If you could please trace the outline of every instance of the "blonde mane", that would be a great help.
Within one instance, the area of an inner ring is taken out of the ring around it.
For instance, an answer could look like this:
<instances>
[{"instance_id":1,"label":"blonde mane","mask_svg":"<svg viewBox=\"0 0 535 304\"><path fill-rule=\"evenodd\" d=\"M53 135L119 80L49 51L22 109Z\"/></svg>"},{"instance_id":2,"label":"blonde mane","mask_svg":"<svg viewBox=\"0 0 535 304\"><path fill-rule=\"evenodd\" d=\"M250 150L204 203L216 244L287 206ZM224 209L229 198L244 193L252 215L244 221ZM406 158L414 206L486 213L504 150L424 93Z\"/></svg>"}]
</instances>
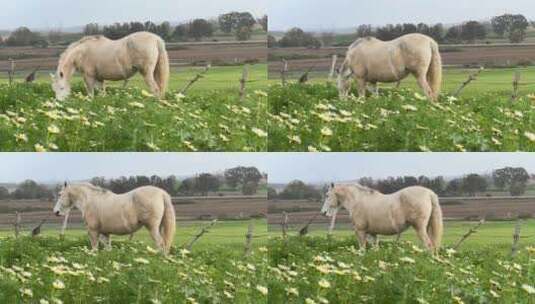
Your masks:
<instances>
[{"instance_id":1,"label":"blonde mane","mask_svg":"<svg viewBox=\"0 0 535 304\"><path fill-rule=\"evenodd\" d=\"M111 191L98 186L92 184L88 182L83 182L79 183L73 184L70 186L77 187L83 187L91 191L101 193L111 193Z\"/></svg>"},{"instance_id":2,"label":"blonde mane","mask_svg":"<svg viewBox=\"0 0 535 304\"><path fill-rule=\"evenodd\" d=\"M106 38L102 35L93 35L89 36L85 36L80 39L77 41L71 43L60 56L60 62L67 58L66 57L70 55L70 51L71 51L77 47L88 42L89 41L94 41L99 40L103 38Z\"/></svg>"}]
</instances>

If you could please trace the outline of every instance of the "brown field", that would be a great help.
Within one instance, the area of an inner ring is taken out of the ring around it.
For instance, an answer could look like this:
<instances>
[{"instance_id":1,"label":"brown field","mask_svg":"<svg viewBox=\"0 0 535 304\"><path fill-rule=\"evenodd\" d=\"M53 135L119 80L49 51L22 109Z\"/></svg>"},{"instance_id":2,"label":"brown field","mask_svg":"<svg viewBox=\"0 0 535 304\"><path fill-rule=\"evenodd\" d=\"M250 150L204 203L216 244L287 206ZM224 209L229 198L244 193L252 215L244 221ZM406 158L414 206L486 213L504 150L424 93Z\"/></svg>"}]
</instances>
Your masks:
<instances>
[{"instance_id":1,"label":"brown field","mask_svg":"<svg viewBox=\"0 0 535 304\"><path fill-rule=\"evenodd\" d=\"M210 197L206 198L202 197L173 198L173 202L176 212L178 221L204 220L216 218L221 219L237 219L255 217L265 217L267 213L267 202L265 197L261 196L231 196L227 197ZM0 202L0 228L9 228L14 221L16 211L22 212L22 224L34 224L48 217L47 223L60 224L64 217L55 217L52 213L54 202L50 201L34 200L5 200ZM81 213L77 210L73 210L69 222L74 224L78 223L82 223Z\"/></svg>"},{"instance_id":2,"label":"brown field","mask_svg":"<svg viewBox=\"0 0 535 304\"><path fill-rule=\"evenodd\" d=\"M247 42L191 43L171 43L167 45L171 64L172 67L188 66L210 62L215 65L240 63L249 62L261 62L265 63L267 59L266 41L249 41ZM7 47L5 48L0 48L0 71L5 73L10 67L9 58L14 58L16 63L16 70L29 70L39 67L43 70L53 70L56 68L59 56L66 48L62 47L37 48L31 47Z\"/></svg>"},{"instance_id":3,"label":"brown field","mask_svg":"<svg viewBox=\"0 0 535 304\"><path fill-rule=\"evenodd\" d=\"M505 66L535 62L535 44L522 44L520 45L506 45L488 46L484 45L464 46L443 46L441 51L443 62L446 66L476 66L480 65L501 66ZM338 64L341 64L347 47L330 47L326 48L315 49L299 48L273 48L269 49L270 60L269 67L269 74L271 78L278 78L282 65L280 58L289 58L288 63L290 72L302 72L310 68L316 72L327 72L330 68L332 59L331 56L335 54L339 55Z\"/></svg>"},{"instance_id":4,"label":"brown field","mask_svg":"<svg viewBox=\"0 0 535 304\"><path fill-rule=\"evenodd\" d=\"M483 197L479 198L441 198L440 200L445 220L473 220L484 218L491 220L494 219L513 219L519 216L526 217L535 217L535 197L522 197L518 198L504 197ZM279 225L281 222L283 210L289 214L289 225L301 225L306 222L319 212L322 203L314 201L300 200L295 200L289 201L286 200L282 201L268 201L268 224L273 225ZM350 221L348 212L344 210L338 214L337 223L349 223ZM330 219L319 215L312 223L328 223Z\"/></svg>"}]
</instances>

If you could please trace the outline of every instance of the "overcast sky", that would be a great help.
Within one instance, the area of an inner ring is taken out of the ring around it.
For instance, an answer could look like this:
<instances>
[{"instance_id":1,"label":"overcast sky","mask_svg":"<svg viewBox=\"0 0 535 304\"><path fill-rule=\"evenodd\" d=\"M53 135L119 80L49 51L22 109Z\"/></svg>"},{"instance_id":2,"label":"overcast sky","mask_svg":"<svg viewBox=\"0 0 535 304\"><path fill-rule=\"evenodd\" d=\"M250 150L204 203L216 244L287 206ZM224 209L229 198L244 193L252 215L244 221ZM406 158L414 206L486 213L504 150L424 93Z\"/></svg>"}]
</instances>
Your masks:
<instances>
[{"instance_id":1,"label":"overcast sky","mask_svg":"<svg viewBox=\"0 0 535 304\"><path fill-rule=\"evenodd\" d=\"M65 180L76 181L89 179L96 176L114 177L136 175L187 176L205 172L215 173L238 165L247 166L255 166L263 172L267 172L263 154L249 153L0 153L0 183L13 182L19 182L27 179L31 179L41 182L60 182Z\"/></svg>"},{"instance_id":2,"label":"overcast sky","mask_svg":"<svg viewBox=\"0 0 535 304\"><path fill-rule=\"evenodd\" d=\"M155 22L168 21L183 21L198 18L216 17L220 14L231 11L248 11L259 17L266 14L266 0L91 0L87 1L77 0L9 0L2 0L0 10L0 29L11 29L24 25L33 28L63 28L83 25L93 22L104 24L127 21L143 21L150 20Z\"/></svg>"},{"instance_id":3,"label":"overcast sky","mask_svg":"<svg viewBox=\"0 0 535 304\"><path fill-rule=\"evenodd\" d=\"M322 30L330 30L336 28L342 28L355 27L361 24L383 25L389 23L417 22L432 23L440 22L445 24L462 22L468 20L483 20L505 13L522 13L528 18L535 18L535 1L531 0L426 0L374 0L370 1L358 0L271 0L268 7L269 21L270 30L284 30L297 26L307 29Z\"/></svg>"},{"instance_id":4,"label":"overcast sky","mask_svg":"<svg viewBox=\"0 0 535 304\"><path fill-rule=\"evenodd\" d=\"M535 173L535 155L528 153L320 153L280 153L269 155L268 169L269 183L285 183L297 179L310 183L317 183L355 180L362 177L381 177L410 175L415 176L423 175L453 177L471 173L489 173L494 169L509 166L522 166L531 173Z\"/></svg>"}]
</instances>

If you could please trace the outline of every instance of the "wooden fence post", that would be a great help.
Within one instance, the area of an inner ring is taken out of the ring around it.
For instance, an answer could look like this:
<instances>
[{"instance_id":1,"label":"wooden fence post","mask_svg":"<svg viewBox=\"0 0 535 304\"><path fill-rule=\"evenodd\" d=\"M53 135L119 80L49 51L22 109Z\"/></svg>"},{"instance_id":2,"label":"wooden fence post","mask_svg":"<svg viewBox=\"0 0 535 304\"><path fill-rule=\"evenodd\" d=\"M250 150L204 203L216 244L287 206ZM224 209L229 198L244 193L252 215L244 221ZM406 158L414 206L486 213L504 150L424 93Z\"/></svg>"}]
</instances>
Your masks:
<instances>
[{"instance_id":1,"label":"wooden fence post","mask_svg":"<svg viewBox=\"0 0 535 304\"><path fill-rule=\"evenodd\" d=\"M518 219L516 223L514 232L513 237L513 242L511 252L511 256L515 256L518 250L518 244L520 237L520 232L522 219Z\"/></svg>"},{"instance_id":2,"label":"wooden fence post","mask_svg":"<svg viewBox=\"0 0 535 304\"><path fill-rule=\"evenodd\" d=\"M248 65L245 65L243 69L242 76L240 80L240 102L242 102L246 94L245 93L246 85L248 78L249 73L249 69Z\"/></svg>"},{"instance_id":3,"label":"wooden fence post","mask_svg":"<svg viewBox=\"0 0 535 304\"><path fill-rule=\"evenodd\" d=\"M330 71L328 81L332 81L334 78L336 66L336 63L338 59L338 55L336 54L335 53L332 57L332 62Z\"/></svg>"},{"instance_id":4,"label":"wooden fence post","mask_svg":"<svg viewBox=\"0 0 535 304\"><path fill-rule=\"evenodd\" d=\"M211 64L208 64L207 66L192 79L184 86L180 92L180 94L185 94L188 89L196 82L202 78L203 78L206 73L208 72L211 67Z\"/></svg>"},{"instance_id":5,"label":"wooden fence post","mask_svg":"<svg viewBox=\"0 0 535 304\"><path fill-rule=\"evenodd\" d=\"M11 86L13 82L15 70L15 63L14 59L10 58L9 57L10 65L10 70L8 72L9 81L9 85Z\"/></svg>"},{"instance_id":6,"label":"wooden fence post","mask_svg":"<svg viewBox=\"0 0 535 304\"><path fill-rule=\"evenodd\" d=\"M287 83L287 77L288 67L288 63L286 59L282 59L283 65L283 66L281 70L281 82L284 87Z\"/></svg>"},{"instance_id":7,"label":"wooden fence post","mask_svg":"<svg viewBox=\"0 0 535 304\"><path fill-rule=\"evenodd\" d=\"M197 242L205 233L209 232L209 229L214 226L217 222L217 219L215 219L211 221L211 223L201 229L194 237L186 247L187 251L191 251L192 247L196 241Z\"/></svg>"},{"instance_id":8,"label":"wooden fence post","mask_svg":"<svg viewBox=\"0 0 535 304\"><path fill-rule=\"evenodd\" d=\"M244 255L247 256L249 256L252 248L252 244L253 232L254 226L252 222L250 222L248 227L248 231L246 235L246 239Z\"/></svg>"},{"instance_id":9,"label":"wooden fence post","mask_svg":"<svg viewBox=\"0 0 535 304\"><path fill-rule=\"evenodd\" d=\"M467 80L464 81L459 87L451 96L458 97L463 89L469 84L473 81L476 80L479 75L484 69L483 67L480 67L478 70L472 73L468 76Z\"/></svg>"},{"instance_id":10,"label":"wooden fence post","mask_svg":"<svg viewBox=\"0 0 535 304\"><path fill-rule=\"evenodd\" d=\"M513 80L513 86L512 101L516 101L516 100L518 97L519 86L520 78L520 71L515 71L514 77Z\"/></svg>"},{"instance_id":11,"label":"wooden fence post","mask_svg":"<svg viewBox=\"0 0 535 304\"><path fill-rule=\"evenodd\" d=\"M19 238L18 237L20 233L21 227L21 215L17 210L15 215L16 215L14 223L15 238Z\"/></svg>"},{"instance_id":12,"label":"wooden fence post","mask_svg":"<svg viewBox=\"0 0 535 304\"><path fill-rule=\"evenodd\" d=\"M282 234L283 238L287 238L288 222L288 214L284 211L283 211L281 227L282 229Z\"/></svg>"},{"instance_id":13,"label":"wooden fence post","mask_svg":"<svg viewBox=\"0 0 535 304\"><path fill-rule=\"evenodd\" d=\"M473 234L477 232L478 228L485 222L485 219L481 219L477 225L469 229L457 242L453 247L454 250L457 250L464 241Z\"/></svg>"}]
</instances>

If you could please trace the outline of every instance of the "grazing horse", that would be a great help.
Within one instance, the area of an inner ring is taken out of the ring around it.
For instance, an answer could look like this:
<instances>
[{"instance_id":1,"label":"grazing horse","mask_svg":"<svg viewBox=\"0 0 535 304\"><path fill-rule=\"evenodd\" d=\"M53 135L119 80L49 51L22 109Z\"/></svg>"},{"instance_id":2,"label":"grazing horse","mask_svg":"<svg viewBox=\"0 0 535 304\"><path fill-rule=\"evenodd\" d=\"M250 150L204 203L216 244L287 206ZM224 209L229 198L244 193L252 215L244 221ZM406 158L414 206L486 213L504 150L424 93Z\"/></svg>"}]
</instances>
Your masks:
<instances>
[{"instance_id":1,"label":"grazing horse","mask_svg":"<svg viewBox=\"0 0 535 304\"><path fill-rule=\"evenodd\" d=\"M103 236L110 246L109 238L111 234L120 235L132 234L144 226L148 229L156 245L164 254L168 253L173 242L175 230L175 211L168 193L160 188L149 186L140 187L123 194L116 194L112 192L88 183L70 184L65 183L53 211L58 216L63 215L73 207L77 208L81 211L89 233L92 249L98 250L99 236Z\"/></svg>"},{"instance_id":2,"label":"grazing horse","mask_svg":"<svg viewBox=\"0 0 535 304\"><path fill-rule=\"evenodd\" d=\"M118 40L111 40L101 35L87 36L72 44L61 54L56 74L51 74L53 82L52 87L58 100L63 100L70 95L70 81L75 69L82 74L88 94L92 97L95 87L104 89L104 80L110 80L117 81L122 80L126 81L138 72L142 74L146 83L154 95L164 97L169 77L169 61L164 41L157 35L147 32L137 32Z\"/></svg>"},{"instance_id":3,"label":"grazing horse","mask_svg":"<svg viewBox=\"0 0 535 304\"><path fill-rule=\"evenodd\" d=\"M350 214L361 248L366 248L368 234L374 238L378 235L399 235L411 226L415 229L419 238L430 251L436 251L440 248L443 231L442 213L438 197L432 190L419 186L408 187L394 193L386 195L364 186L357 184L332 184L327 193L321 212L325 215L333 215L339 208L344 207Z\"/></svg>"},{"instance_id":4,"label":"grazing horse","mask_svg":"<svg viewBox=\"0 0 535 304\"><path fill-rule=\"evenodd\" d=\"M440 94L442 78L442 63L438 44L430 37L420 34L408 34L387 42L371 37L359 38L349 47L344 61L338 71L338 86L340 97L344 98L348 97L350 86L349 78L354 77L358 84L359 96L365 97L367 83L371 84L377 93L377 82L388 83L399 82L410 74L414 75L419 85L429 99L436 100Z\"/></svg>"}]
</instances>

